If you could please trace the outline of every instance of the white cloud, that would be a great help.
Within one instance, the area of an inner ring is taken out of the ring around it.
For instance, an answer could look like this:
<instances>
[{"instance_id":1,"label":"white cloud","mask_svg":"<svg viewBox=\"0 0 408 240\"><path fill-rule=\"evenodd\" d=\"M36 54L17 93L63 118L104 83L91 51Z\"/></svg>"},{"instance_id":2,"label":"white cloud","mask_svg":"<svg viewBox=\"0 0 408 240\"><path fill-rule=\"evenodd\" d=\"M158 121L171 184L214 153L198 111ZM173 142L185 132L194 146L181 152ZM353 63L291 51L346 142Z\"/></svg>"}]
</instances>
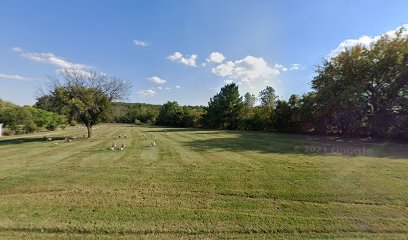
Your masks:
<instances>
[{"instance_id":1,"label":"white cloud","mask_svg":"<svg viewBox=\"0 0 408 240\"><path fill-rule=\"evenodd\" d=\"M143 47L148 47L150 44L148 42L140 40L134 39L133 41L135 45Z\"/></svg>"},{"instance_id":2,"label":"white cloud","mask_svg":"<svg viewBox=\"0 0 408 240\"><path fill-rule=\"evenodd\" d=\"M277 83L280 81L276 77L280 74L284 72L298 70L302 69L300 64L293 64L289 67L279 64L271 65L264 60L263 58L259 57L250 56L246 56L245 58L238 60L234 61L230 61L222 63L211 69L215 75L223 77L226 84L230 84L234 82L238 84L242 93L249 92L253 93L257 93L268 85L278 89Z\"/></svg>"},{"instance_id":3,"label":"white cloud","mask_svg":"<svg viewBox=\"0 0 408 240\"><path fill-rule=\"evenodd\" d=\"M155 91L151 89L146 89L148 90L142 90L136 93L140 96L138 97L153 97L158 93L156 92Z\"/></svg>"},{"instance_id":4,"label":"white cloud","mask_svg":"<svg viewBox=\"0 0 408 240\"><path fill-rule=\"evenodd\" d=\"M19 75L3 74L0 73L0 78L4 79L19 80L28 80L30 79Z\"/></svg>"},{"instance_id":5,"label":"white cloud","mask_svg":"<svg viewBox=\"0 0 408 240\"><path fill-rule=\"evenodd\" d=\"M154 76L149 78L148 79L148 80L155 84L162 84L166 83L166 80L159 78L161 77Z\"/></svg>"},{"instance_id":6,"label":"white cloud","mask_svg":"<svg viewBox=\"0 0 408 240\"><path fill-rule=\"evenodd\" d=\"M399 30L401 27L406 29L408 28L408 24L403 24L395 29L387 32L383 34L372 37L365 35L364 35L357 39L348 39L342 42L338 45L336 49L332 50L330 54L326 57L331 58L336 56L343 51L357 45L362 45L366 47L370 47L370 45L374 42L378 40L383 36L388 36L392 38L396 37L395 32ZM403 34L408 35L408 31L407 31Z\"/></svg>"},{"instance_id":7,"label":"white cloud","mask_svg":"<svg viewBox=\"0 0 408 240\"><path fill-rule=\"evenodd\" d=\"M171 90L171 88L169 87L164 88L167 90Z\"/></svg>"},{"instance_id":8,"label":"white cloud","mask_svg":"<svg viewBox=\"0 0 408 240\"><path fill-rule=\"evenodd\" d=\"M238 83L240 87L243 92L258 92L263 89L266 85L270 85L273 83L274 77L280 74L280 70L277 68L269 65L263 58L259 58L251 56L246 56L245 58L235 61L230 61L220 64L211 70L216 75L229 79L225 82L230 83L233 81Z\"/></svg>"},{"instance_id":9,"label":"white cloud","mask_svg":"<svg viewBox=\"0 0 408 240\"><path fill-rule=\"evenodd\" d=\"M176 52L166 58L169 60L172 61L177 61L182 58L183 55L179 52Z\"/></svg>"},{"instance_id":10,"label":"white cloud","mask_svg":"<svg viewBox=\"0 0 408 240\"><path fill-rule=\"evenodd\" d=\"M216 52L212 52L209 57L209 58L206 59L208 63L209 62L218 63L222 63L225 59L224 55L222 53Z\"/></svg>"},{"instance_id":11,"label":"white cloud","mask_svg":"<svg viewBox=\"0 0 408 240\"><path fill-rule=\"evenodd\" d=\"M368 36L363 36L358 39L348 39L340 43L336 49L332 50L330 54L329 55L330 58L336 56L343 51L357 45L362 45L367 47L373 42L375 38L372 38Z\"/></svg>"},{"instance_id":12,"label":"white cloud","mask_svg":"<svg viewBox=\"0 0 408 240\"><path fill-rule=\"evenodd\" d=\"M171 55L167 57L167 59L174 62L178 62L183 64L186 65L190 66L195 67L197 66L196 62L198 55L194 54L193 54L189 56L183 57L183 54L179 52L176 52Z\"/></svg>"},{"instance_id":13,"label":"white cloud","mask_svg":"<svg viewBox=\"0 0 408 240\"><path fill-rule=\"evenodd\" d=\"M162 90L162 87L160 86L156 88L159 90Z\"/></svg>"},{"instance_id":14,"label":"white cloud","mask_svg":"<svg viewBox=\"0 0 408 240\"><path fill-rule=\"evenodd\" d=\"M175 88L180 89L181 87L182 86L176 85Z\"/></svg>"}]
</instances>

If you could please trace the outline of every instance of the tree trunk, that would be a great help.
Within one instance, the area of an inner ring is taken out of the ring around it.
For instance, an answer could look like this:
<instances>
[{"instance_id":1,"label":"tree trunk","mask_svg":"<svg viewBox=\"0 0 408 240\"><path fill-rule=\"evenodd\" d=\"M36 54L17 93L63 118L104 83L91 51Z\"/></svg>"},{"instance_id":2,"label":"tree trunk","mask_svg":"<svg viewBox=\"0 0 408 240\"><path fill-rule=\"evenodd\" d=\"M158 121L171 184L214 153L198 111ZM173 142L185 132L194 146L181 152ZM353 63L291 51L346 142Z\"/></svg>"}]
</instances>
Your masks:
<instances>
[{"instance_id":1,"label":"tree trunk","mask_svg":"<svg viewBox=\"0 0 408 240\"><path fill-rule=\"evenodd\" d=\"M88 138L91 138L92 134L92 126L88 125L86 126L87 128L88 134Z\"/></svg>"}]
</instances>

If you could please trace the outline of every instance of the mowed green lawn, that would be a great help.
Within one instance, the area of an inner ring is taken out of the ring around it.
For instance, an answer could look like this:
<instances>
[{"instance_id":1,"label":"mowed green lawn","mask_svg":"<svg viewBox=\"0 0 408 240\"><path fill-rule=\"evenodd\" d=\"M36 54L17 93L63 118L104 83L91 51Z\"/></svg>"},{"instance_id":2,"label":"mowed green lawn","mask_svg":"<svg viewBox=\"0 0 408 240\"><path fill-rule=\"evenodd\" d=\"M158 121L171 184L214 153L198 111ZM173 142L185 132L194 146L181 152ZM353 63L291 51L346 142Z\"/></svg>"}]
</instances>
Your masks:
<instances>
[{"instance_id":1,"label":"mowed green lawn","mask_svg":"<svg viewBox=\"0 0 408 240\"><path fill-rule=\"evenodd\" d=\"M406 239L408 234L408 145L393 143L363 143L356 140L350 140L252 132L143 127L113 124L96 126L93 140L83 139L86 129L75 127L47 134L57 140L49 142L43 140L44 134L36 134L19 137L3 137L0 143L0 239L107 239L162 238L251 238L314 239L327 238ZM111 151L106 149L113 143L127 145L125 151ZM69 143L59 139L70 135L81 136L78 140ZM156 141L157 147L149 147L152 140ZM126 139L117 139L119 135L127 135Z\"/></svg>"}]
</instances>

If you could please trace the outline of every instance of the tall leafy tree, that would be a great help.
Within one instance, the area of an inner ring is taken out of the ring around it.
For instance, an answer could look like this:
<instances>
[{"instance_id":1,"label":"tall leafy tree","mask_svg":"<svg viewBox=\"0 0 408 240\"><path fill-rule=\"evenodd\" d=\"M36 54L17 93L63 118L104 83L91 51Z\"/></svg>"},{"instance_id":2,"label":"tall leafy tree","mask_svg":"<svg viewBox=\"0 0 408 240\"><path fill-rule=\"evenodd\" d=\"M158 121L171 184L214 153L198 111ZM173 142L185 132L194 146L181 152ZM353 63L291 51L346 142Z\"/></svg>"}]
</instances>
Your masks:
<instances>
[{"instance_id":1,"label":"tall leafy tree","mask_svg":"<svg viewBox=\"0 0 408 240\"><path fill-rule=\"evenodd\" d=\"M292 113L290 106L286 101L282 100L278 100L276 104L276 109L275 107L274 113L272 117L272 126L273 130L280 132L293 132Z\"/></svg>"},{"instance_id":2,"label":"tall leafy tree","mask_svg":"<svg viewBox=\"0 0 408 240\"><path fill-rule=\"evenodd\" d=\"M46 102L48 107L55 110L60 113L66 114L71 120L75 120L84 124L87 128L89 139L92 135L92 128L106 118L109 113L112 101L125 98L128 90L130 86L124 81L115 77L109 77L104 74L73 69L66 69L61 72L62 78L53 79L50 93L40 98L37 105L41 106L42 102Z\"/></svg>"},{"instance_id":3,"label":"tall leafy tree","mask_svg":"<svg viewBox=\"0 0 408 240\"><path fill-rule=\"evenodd\" d=\"M211 98L209 103L208 110L207 120L210 127L225 129L237 129L241 118L241 113L243 106L242 98L239 93L238 87L235 83L231 83L224 86L218 94Z\"/></svg>"},{"instance_id":4,"label":"tall leafy tree","mask_svg":"<svg viewBox=\"0 0 408 240\"><path fill-rule=\"evenodd\" d=\"M326 59L323 64L317 70L318 75L313 79L312 84L316 92L316 106L317 128L320 132L341 134L351 136L362 135L378 137L403 137L407 123L407 108L408 68L408 32L403 28L393 34L384 35L368 47L360 45L347 49L331 59Z\"/></svg>"},{"instance_id":5,"label":"tall leafy tree","mask_svg":"<svg viewBox=\"0 0 408 240\"><path fill-rule=\"evenodd\" d=\"M254 106L256 102L256 97L255 95L248 92L244 95L244 105L246 108L250 108L254 107Z\"/></svg>"},{"instance_id":6,"label":"tall leafy tree","mask_svg":"<svg viewBox=\"0 0 408 240\"><path fill-rule=\"evenodd\" d=\"M242 112L242 116L241 123L239 128L245 130L249 130L255 128L253 118L254 112L254 108L256 101L256 97L255 95L248 92L244 95L244 100L243 104L244 106Z\"/></svg>"},{"instance_id":7,"label":"tall leafy tree","mask_svg":"<svg viewBox=\"0 0 408 240\"><path fill-rule=\"evenodd\" d=\"M259 94L259 98L261 102L261 105L265 107L273 108L276 106L277 98L275 91L276 90L272 87L268 86L266 88L262 90Z\"/></svg>"}]
</instances>

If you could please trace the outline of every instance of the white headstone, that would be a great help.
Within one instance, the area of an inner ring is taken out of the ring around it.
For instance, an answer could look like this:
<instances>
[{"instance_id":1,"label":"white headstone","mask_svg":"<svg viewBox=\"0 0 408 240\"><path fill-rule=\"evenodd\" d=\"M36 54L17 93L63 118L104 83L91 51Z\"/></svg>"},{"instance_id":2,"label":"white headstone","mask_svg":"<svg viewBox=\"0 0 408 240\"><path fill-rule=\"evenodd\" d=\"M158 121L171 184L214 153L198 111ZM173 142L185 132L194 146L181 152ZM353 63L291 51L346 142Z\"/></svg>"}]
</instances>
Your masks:
<instances>
[{"instance_id":1,"label":"white headstone","mask_svg":"<svg viewBox=\"0 0 408 240\"><path fill-rule=\"evenodd\" d=\"M2 135L2 128L3 124L0 123L0 138Z\"/></svg>"}]
</instances>

